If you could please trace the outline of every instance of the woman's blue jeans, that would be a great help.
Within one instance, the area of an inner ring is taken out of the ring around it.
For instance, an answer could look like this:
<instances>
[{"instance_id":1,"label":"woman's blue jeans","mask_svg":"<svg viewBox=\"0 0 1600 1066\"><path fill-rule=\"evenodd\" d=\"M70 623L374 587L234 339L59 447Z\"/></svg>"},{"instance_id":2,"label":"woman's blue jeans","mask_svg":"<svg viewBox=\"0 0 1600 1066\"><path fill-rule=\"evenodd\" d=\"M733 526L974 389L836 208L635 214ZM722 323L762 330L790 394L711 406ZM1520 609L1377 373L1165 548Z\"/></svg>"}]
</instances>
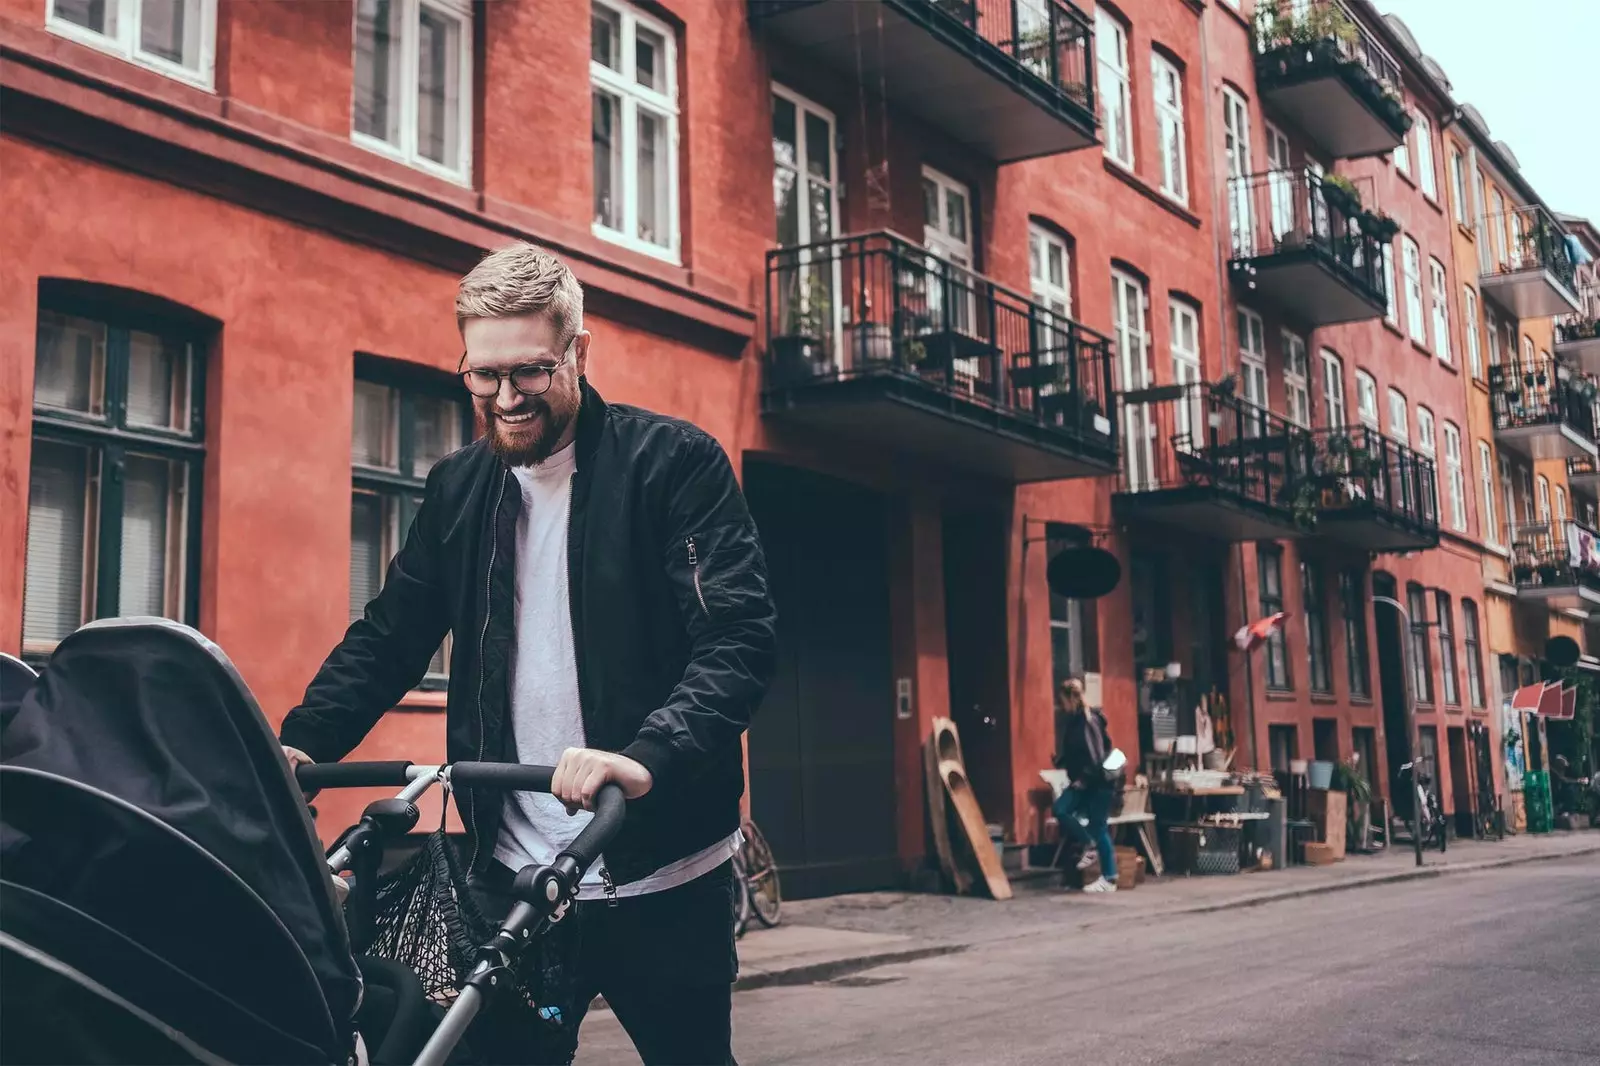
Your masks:
<instances>
[{"instance_id":1,"label":"woman's blue jeans","mask_svg":"<svg viewBox=\"0 0 1600 1066\"><path fill-rule=\"evenodd\" d=\"M1107 822L1113 795L1111 789L1077 789L1069 788L1063 791L1052 807L1061 831L1080 844L1096 846L1102 876L1109 881L1117 881L1114 848ZM1078 818L1080 814L1088 821L1087 829L1079 823Z\"/></svg>"}]
</instances>

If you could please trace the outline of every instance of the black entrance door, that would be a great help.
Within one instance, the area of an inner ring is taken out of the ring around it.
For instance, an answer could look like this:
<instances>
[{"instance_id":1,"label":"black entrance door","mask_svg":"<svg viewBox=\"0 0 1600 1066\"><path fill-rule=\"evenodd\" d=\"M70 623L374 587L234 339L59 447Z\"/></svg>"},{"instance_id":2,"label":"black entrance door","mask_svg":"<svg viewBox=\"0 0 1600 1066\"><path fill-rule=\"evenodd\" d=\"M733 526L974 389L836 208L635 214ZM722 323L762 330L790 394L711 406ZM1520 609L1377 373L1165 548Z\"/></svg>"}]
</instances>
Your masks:
<instances>
[{"instance_id":1,"label":"black entrance door","mask_svg":"<svg viewBox=\"0 0 1600 1066\"><path fill-rule=\"evenodd\" d=\"M773 848L780 867L784 895L795 898L890 887L897 881L893 747L894 694L891 673L886 508L883 496L822 475L769 464L748 463L744 489L761 534L778 614L779 656L773 683L749 730L751 813Z\"/></svg>"},{"instance_id":2,"label":"black entrance door","mask_svg":"<svg viewBox=\"0 0 1600 1066\"><path fill-rule=\"evenodd\" d=\"M1410 759L1410 729L1402 645L1403 633L1400 613L1391 604L1376 602L1374 608L1386 752L1391 800L1395 814L1403 818L1411 817L1413 790L1399 785L1399 768ZM1392 575L1375 572L1372 576L1373 596L1397 599L1398 585Z\"/></svg>"}]
</instances>

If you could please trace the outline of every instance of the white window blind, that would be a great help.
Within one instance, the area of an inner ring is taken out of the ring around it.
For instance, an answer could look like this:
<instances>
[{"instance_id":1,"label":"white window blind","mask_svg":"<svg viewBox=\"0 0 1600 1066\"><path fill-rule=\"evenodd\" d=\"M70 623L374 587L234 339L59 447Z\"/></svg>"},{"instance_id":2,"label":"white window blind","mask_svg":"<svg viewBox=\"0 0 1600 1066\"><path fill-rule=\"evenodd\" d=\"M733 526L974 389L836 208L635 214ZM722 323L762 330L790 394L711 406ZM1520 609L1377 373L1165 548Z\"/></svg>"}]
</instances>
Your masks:
<instances>
[{"instance_id":1,"label":"white window blind","mask_svg":"<svg viewBox=\"0 0 1600 1066\"><path fill-rule=\"evenodd\" d=\"M90 456L86 449L35 439L30 470L28 523L25 574L23 632L24 648L46 650L82 624L86 615L86 557L89 547L89 504Z\"/></svg>"}]
</instances>

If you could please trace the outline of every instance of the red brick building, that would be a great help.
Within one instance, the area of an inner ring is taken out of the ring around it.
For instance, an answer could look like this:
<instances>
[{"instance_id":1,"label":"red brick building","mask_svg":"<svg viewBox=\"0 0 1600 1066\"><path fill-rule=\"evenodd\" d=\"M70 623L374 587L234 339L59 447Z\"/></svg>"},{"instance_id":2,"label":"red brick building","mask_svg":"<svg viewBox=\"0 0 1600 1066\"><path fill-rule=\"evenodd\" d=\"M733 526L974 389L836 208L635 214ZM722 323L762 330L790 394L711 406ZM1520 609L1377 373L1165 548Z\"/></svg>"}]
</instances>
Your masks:
<instances>
[{"instance_id":1,"label":"red brick building","mask_svg":"<svg viewBox=\"0 0 1600 1066\"><path fill-rule=\"evenodd\" d=\"M920 745L934 716L954 717L983 811L1021 843L1042 832L1038 771L1051 764L1053 679L1097 672L1116 741L1130 751L1155 745L1148 670L1180 663L1177 703L1223 695L1247 765L1366 752L1384 791L1406 709L1399 622L1369 596L1423 590L1428 652L1420 720L1443 756L1473 713L1467 605L1482 595L1474 506L1453 524L1449 428L1465 425L1461 342L1449 296L1432 303L1434 259L1455 293L1450 230L1414 124L1406 172L1386 158L1406 130L1384 84L1438 137L1451 105L1423 64L1362 0L1349 6L1365 28L1305 69L1270 71L1231 0L1142 0L1081 10L1061 0L788 0L396 1L0 0L0 498L0 648L38 656L87 617L158 612L195 623L231 653L272 719L282 715L383 574L431 461L468 438L451 304L455 280L487 249L523 237L566 255L586 288L598 390L697 421L733 456L766 541L782 622L780 672L749 734L750 800L796 894L887 885L917 870L927 853ZM443 675L430 675L357 754L439 758ZM1098 602L1053 599L1043 577L1051 552L1077 538L1105 545L1122 563L1121 585ZM1401 225L1389 261L1316 175L1337 171ZM1248 659L1229 647L1235 628L1274 609L1290 615L1283 641ZM322 821L336 827L355 805L327 798Z\"/></svg>"}]
</instances>

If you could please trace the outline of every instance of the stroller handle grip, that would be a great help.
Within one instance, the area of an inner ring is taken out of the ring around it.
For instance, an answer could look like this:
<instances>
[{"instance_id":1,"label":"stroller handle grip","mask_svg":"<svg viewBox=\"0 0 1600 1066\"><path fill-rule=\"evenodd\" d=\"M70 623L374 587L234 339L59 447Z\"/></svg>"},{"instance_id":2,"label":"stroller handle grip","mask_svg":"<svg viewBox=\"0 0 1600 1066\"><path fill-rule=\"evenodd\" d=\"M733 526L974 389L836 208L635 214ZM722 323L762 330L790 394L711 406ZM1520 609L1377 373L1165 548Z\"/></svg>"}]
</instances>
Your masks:
<instances>
[{"instance_id":1,"label":"stroller handle grip","mask_svg":"<svg viewBox=\"0 0 1600 1066\"><path fill-rule=\"evenodd\" d=\"M376 787L405 786L409 781L409 770L413 764L408 761L369 761L361 762L317 764L300 764L295 769L296 781L303 790L312 791L329 788Z\"/></svg>"},{"instance_id":2,"label":"stroller handle grip","mask_svg":"<svg viewBox=\"0 0 1600 1066\"><path fill-rule=\"evenodd\" d=\"M458 786L491 788L505 791L550 792L555 767L502 762L455 762L451 767L451 783Z\"/></svg>"}]
</instances>

